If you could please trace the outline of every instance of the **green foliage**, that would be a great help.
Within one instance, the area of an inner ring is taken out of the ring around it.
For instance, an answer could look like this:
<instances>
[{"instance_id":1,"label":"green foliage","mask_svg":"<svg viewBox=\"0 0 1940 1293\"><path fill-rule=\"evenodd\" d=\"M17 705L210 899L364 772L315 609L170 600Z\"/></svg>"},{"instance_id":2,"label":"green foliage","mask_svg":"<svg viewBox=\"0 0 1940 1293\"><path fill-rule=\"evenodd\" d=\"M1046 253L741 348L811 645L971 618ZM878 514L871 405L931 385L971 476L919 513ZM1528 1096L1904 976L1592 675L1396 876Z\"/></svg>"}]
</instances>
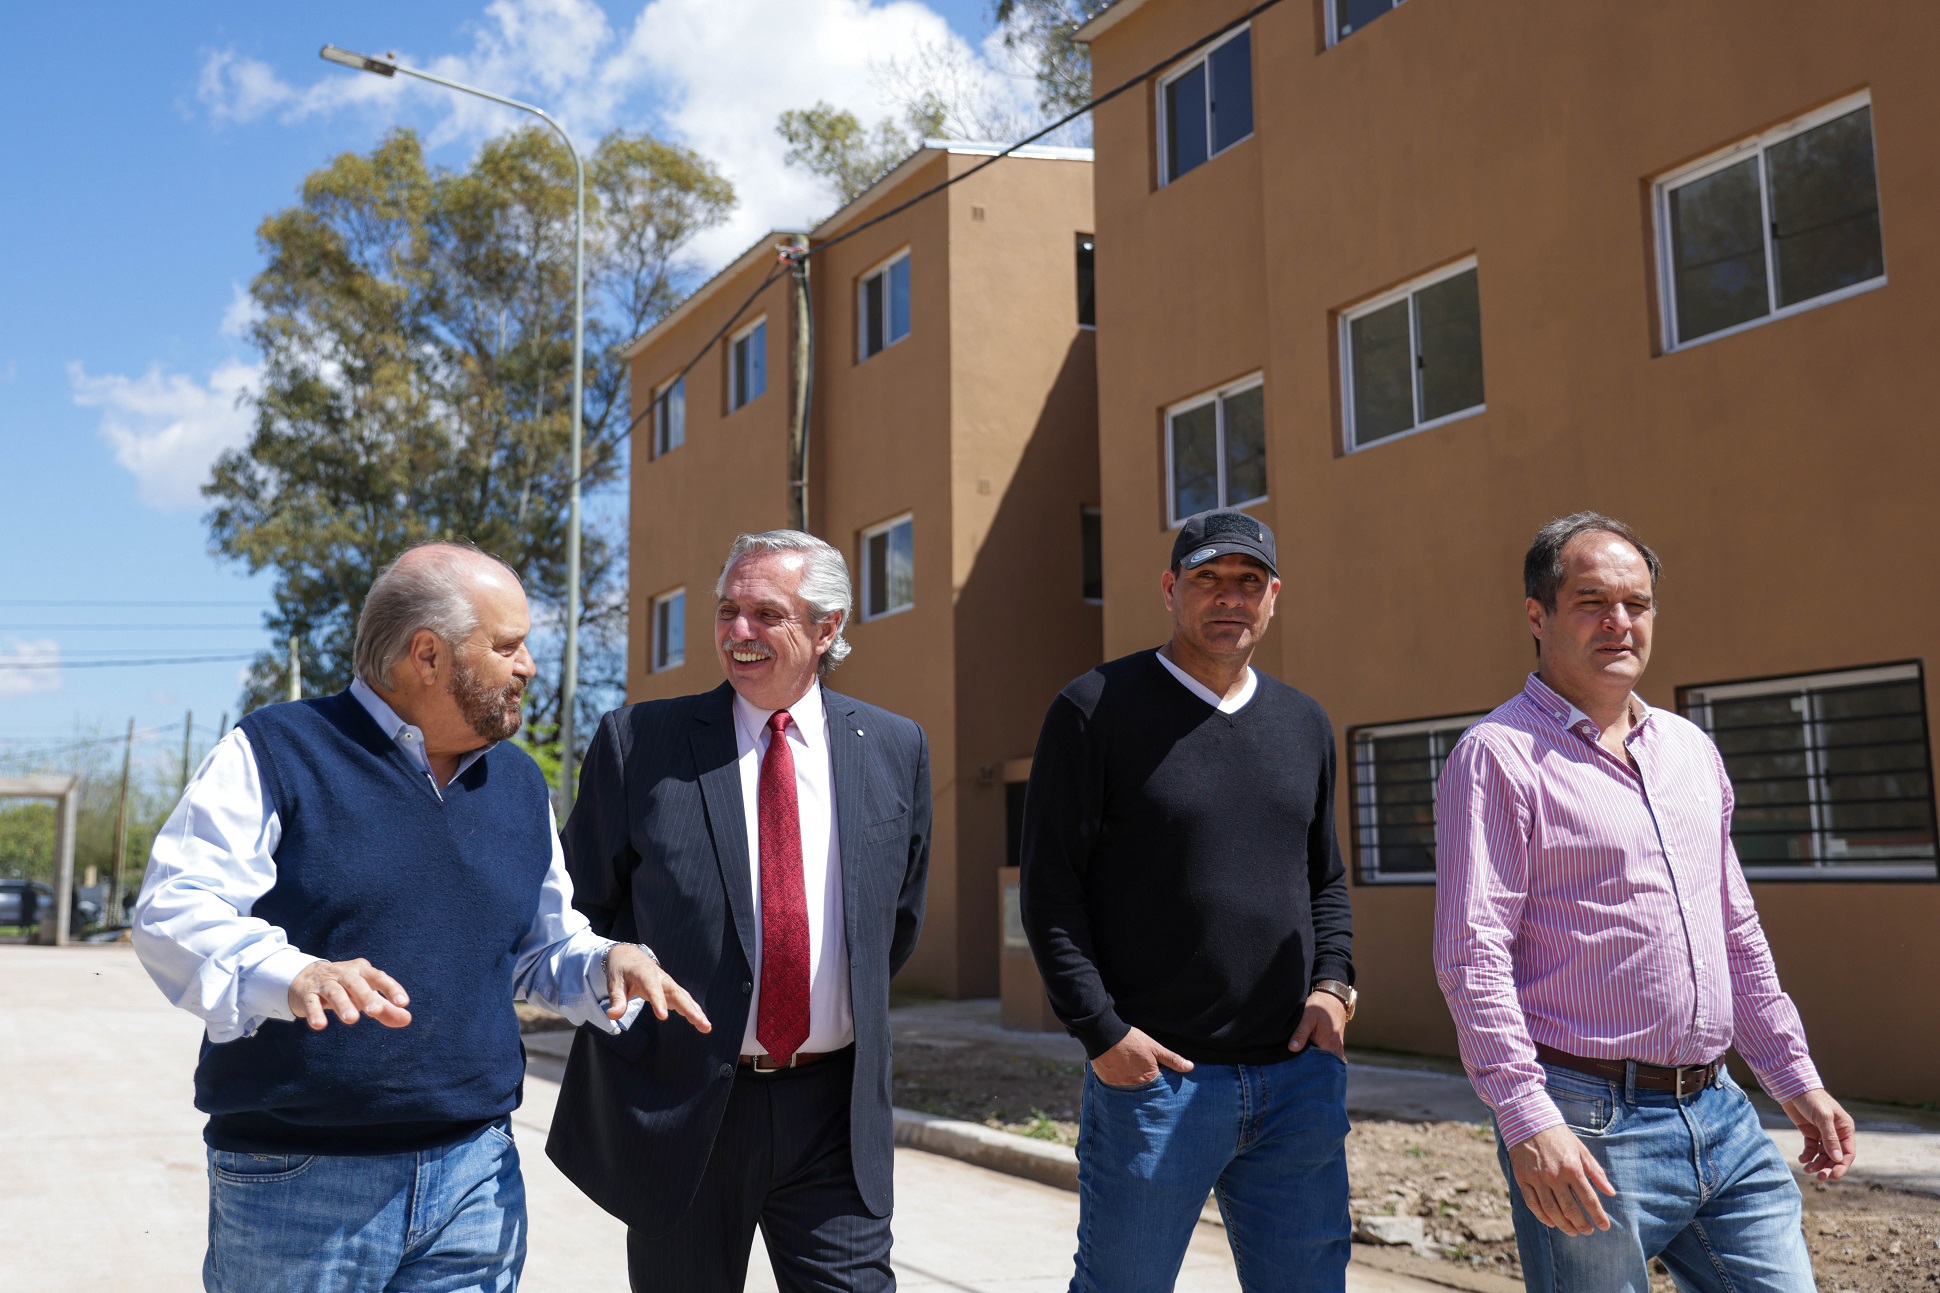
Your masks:
<instances>
[{"instance_id":1,"label":"green foliage","mask_svg":"<svg viewBox=\"0 0 1940 1293\"><path fill-rule=\"evenodd\" d=\"M1038 107L1053 119L1081 108L1092 96L1089 48L1071 40L1077 29L1107 8L1113 0L996 0L993 13L1007 50L1026 59L1033 67L1038 86Z\"/></svg>"},{"instance_id":2,"label":"green foliage","mask_svg":"<svg viewBox=\"0 0 1940 1293\"><path fill-rule=\"evenodd\" d=\"M287 636L299 637L305 693L318 695L347 685L356 620L374 574L406 545L428 538L467 539L520 570L539 626L559 621L564 603L570 432L574 178L569 152L550 132L536 126L489 141L462 173L428 166L415 132L395 130L368 154L345 153L305 179L299 204L268 217L257 232L267 263L251 287L261 315L251 332L265 369L251 442L220 457L204 490L213 552L276 578L270 649L257 658L244 693L245 710L284 695ZM640 134L611 133L587 160L587 299L583 491L616 481L624 468L629 404L622 347L674 307L690 274L681 257L695 235L723 220L736 202L730 183L698 155ZM623 679L624 595L620 545L592 527L583 544L582 695L590 702ZM557 661L549 661L531 689L537 717L557 725Z\"/></svg>"},{"instance_id":3,"label":"green foliage","mask_svg":"<svg viewBox=\"0 0 1940 1293\"><path fill-rule=\"evenodd\" d=\"M51 801L0 801L0 878L45 878L51 873L54 843L55 811Z\"/></svg>"},{"instance_id":4,"label":"green foliage","mask_svg":"<svg viewBox=\"0 0 1940 1293\"><path fill-rule=\"evenodd\" d=\"M871 131L854 114L822 101L811 108L784 111L778 120L777 132L786 143L785 162L805 170L831 185L841 207L847 205L920 146L924 139L942 134L944 109L932 94L913 101L901 122L884 118Z\"/></svg>"}]
</instances>

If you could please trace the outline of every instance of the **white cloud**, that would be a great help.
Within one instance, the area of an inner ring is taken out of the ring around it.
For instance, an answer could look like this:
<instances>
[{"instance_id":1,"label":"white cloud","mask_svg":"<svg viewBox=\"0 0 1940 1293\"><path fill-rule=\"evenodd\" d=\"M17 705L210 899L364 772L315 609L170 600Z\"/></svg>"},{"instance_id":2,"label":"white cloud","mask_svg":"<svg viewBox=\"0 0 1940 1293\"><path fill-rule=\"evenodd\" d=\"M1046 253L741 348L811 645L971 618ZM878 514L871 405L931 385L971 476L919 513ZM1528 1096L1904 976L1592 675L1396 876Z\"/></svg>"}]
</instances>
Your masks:
<instances>
[{"instance_id":1,"label":"white cloud","mask_svg":"<svg viewBox=\"0 0 1940 1293\"><path fill-rule=\"evenodd\" d=\"M193 509L201 507L200 487L207 479L213 460L224 450L243 445L249 436L253 419L242 398L256 391L261 371L256 366L231 359L218 366L205 382L153 367L137 378L113 374L89 375L78 361L67 365L74 403L101 410L100 434L112 445L117 461L137 478L137 495L148 504L165 509Z\"/></svg>"},{"instance_id":2,"label":"white cloud","mask_svg":"<svg viewBox=\"0 0 1940 1293\"><path fill-rule=\"evenodd\" d=\"M221 335L232 338L241 338L247 335L249 328L262 317L262 310L244 287L232 282L232 299L225 309L219 328Z\"/></svg>"},{"instance_id":3,"label":"white cloud","mask_svg":"<svg viewBox=\"0 0 1940 1293\"><path fill-rule=\"evenodd\" d=\"M1028 105L1032 88L993 39L972 50L936 12L917 0L650 0L618 32L595 0L489 0L469 30L469 49L429 57L400 50L398 60L462 82L535 101L561 120L583 147L614 126L648 127L709 157L734 181L741 203L728 223L696 240L695 259L712 266L727 261L772 227L798 226L831 210L832 197L818 181L786 166L775 124L781 111L827 101L872 123L899 110L886 66L935 51L986 103ZM389 79L321 65L308 85L293 85L261 61L221 49L205 58L197 95L214 121L238 123L273 117L286 122L343 111L366 111L373 122L411 119L425 127L429 144L479 140L528 118L473 97L401 77Z\"/></svg>"},{"instance_id":4,"label":"white cloud","mask_svg":"<svg viewBox=\"0 0 1940 1293\"><path fill-rule=\"evenodd\" d=\"M63 684L62 670L58 667L62 656L58 643L51 639L26 640L12 638L8 647L0 649L0 699L13 699L60 691Z\"/></svg>"}]
</instances>

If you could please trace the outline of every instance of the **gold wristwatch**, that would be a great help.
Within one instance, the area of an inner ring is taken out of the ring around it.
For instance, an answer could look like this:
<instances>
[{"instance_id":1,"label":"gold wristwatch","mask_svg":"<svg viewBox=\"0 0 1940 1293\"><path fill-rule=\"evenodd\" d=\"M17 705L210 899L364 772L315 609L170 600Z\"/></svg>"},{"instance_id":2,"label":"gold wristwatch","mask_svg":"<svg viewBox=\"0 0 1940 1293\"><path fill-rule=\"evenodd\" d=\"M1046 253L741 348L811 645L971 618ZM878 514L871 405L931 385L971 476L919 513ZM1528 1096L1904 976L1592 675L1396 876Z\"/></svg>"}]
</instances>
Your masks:
<instances>
[{"instance_id":1,"label":"gold wristwatch","mask_svg":"<svg viewBox=\"0 0 1940 1293\"><path fill-rule=\"evenodd\" d=\"M1345 1005L1345 1019L1350 1022L1355 1016L1358 999L1358 991L1352 986L1334 979L1320 979L1314 981L1312 987L1314 991L1323 992L1338 998Z\"/></svg>"}]
</instances>

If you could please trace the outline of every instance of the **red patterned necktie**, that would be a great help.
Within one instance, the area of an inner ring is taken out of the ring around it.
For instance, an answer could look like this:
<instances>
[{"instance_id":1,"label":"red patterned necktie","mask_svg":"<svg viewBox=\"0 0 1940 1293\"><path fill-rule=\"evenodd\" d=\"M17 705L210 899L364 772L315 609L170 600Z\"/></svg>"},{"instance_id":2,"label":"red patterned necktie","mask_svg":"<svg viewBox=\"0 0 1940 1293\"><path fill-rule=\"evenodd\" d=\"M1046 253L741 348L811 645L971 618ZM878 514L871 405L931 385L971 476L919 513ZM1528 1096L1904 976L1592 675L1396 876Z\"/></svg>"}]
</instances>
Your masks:
<instances>
[{"instance_id":1,"label":"red patterned necktie","mask_svg":"<svg viewBox=\"0 0 1940 1293\"><path fill-rule=\"evenodd\" d=\"M769 716L770 741L762 763L758 787L758 821L762 924L760 992L755 1036L776 1063L786 1063L805 1042L810 1032L809 934L794 761L786 731L792 716L784 709Z\"/></svg>"}]
</instances>

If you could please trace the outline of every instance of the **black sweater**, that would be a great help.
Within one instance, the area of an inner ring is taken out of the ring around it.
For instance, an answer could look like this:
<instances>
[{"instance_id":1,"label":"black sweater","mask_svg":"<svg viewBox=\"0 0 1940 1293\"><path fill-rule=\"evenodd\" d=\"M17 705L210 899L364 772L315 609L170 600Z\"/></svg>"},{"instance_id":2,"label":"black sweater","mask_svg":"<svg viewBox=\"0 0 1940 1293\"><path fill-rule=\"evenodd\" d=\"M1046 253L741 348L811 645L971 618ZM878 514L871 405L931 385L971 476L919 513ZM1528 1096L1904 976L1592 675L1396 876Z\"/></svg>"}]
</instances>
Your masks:
<instances>
[{"instance_id":1,"label":"black sweater","mask_svg":"<svg viewBox=\"0 0 1940 1293\"><path fill-rule=\"evenodd\" d=\"M1193 1062L1258 1064L1283 1060L1314 978L1353 981L1350 907L1334 821L1336 758L1331 724L1314 699L1262 673L1251 702L1229 716L1192 694L1147 650L1103 665L1065 687L1047 714L1034 758L1024 811L1021 895L1023 921L1055 1012L1094 1058L1118 1043L1133 1025Z\"/></svg>"}]
</instances>

